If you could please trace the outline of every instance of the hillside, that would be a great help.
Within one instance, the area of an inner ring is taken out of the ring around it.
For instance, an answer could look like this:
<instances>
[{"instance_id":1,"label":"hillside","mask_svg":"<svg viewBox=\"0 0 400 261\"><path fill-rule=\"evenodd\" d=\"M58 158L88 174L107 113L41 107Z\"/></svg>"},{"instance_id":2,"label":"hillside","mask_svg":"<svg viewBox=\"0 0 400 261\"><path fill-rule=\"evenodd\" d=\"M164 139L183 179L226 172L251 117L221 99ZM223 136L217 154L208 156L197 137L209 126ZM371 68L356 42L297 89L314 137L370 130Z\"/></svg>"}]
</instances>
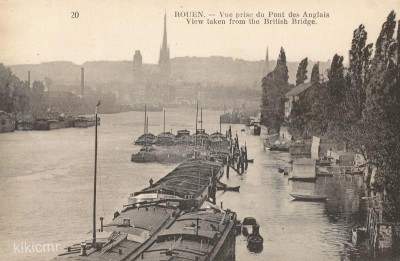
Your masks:
<instances>
[{"instance_id":1,"label":"hillside","mask_svg":"<svg viewBox=\"0 0 400 261\"><path fill-rule=\"evenodd\" d=\"M213 56L211 57L177 57L171 59L171 70L174 78L185 83L200 83L204 86L216 86L244 88L258 88L261 84L261 80L265 73L265 61L249 61L227 57L221 57ZM80 85L80 70L81 66L85 67L85 83L92 86L108 84L109 91L113 91L112 83L129 84L132 82L132 61L92 61L86 62L82 66L67 61L56 61L30 65L26 64L9 66L14 73L22 80L27 80L28 70L31 70L31 83L35 80L42 80L46 77L52 79L54 84L69 84ZM289 76L289 82L294 84L298 62L288 62ZM145 76L151 78L157 68L155 64L144 64L143 69ZM329 66L329 62L320 62L320 73L324 72ZM311 61L308 67L309 76L314 62ZM275 67L275 61L270 61L270 70Z\"/></svg>"}]
</instances>

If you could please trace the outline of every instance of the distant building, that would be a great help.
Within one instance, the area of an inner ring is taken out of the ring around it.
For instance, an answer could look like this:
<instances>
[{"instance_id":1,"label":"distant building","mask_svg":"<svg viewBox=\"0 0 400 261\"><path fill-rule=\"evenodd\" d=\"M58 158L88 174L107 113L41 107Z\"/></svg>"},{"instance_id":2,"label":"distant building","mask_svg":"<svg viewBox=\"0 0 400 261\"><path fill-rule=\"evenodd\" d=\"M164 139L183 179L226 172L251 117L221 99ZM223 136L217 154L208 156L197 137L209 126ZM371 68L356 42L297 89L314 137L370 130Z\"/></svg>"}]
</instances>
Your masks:
<instances>
[{"instance_id":1,"label":"distant building","mask_svg":"<svg viewBox=\"0 0 400 261\"><path fill-rule=\"evenodd\" d=\"M299 95L308 89L312 84L309 82L307 83L299 84L299 85L295 87L291 90L285 94L286 99L285 104L285 116L286 118L289 117L291 112L293 108L293 102L298 100Z\"/></svg>"},{"instance_id":2,"label":"distant building","mask_svg":"<svg viewBox=\"0 0 400 261\"><path fill-rule=\"evenodd\" d=\"M142 56L140 50L136 50L134 55L133 58L133 81L134 85L141 85L143 82L143 75L142 60Z\"/></svg>"}]
</instances>

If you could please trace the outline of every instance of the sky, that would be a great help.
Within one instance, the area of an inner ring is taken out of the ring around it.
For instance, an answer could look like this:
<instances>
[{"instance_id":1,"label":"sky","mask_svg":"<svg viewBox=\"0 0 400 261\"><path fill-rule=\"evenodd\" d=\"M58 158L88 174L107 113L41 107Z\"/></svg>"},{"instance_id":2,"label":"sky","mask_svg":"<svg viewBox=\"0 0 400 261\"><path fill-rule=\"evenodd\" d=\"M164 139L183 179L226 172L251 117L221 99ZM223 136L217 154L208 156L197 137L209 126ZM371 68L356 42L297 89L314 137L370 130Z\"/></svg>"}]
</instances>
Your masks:
<instances>
[{"instance_id":1,"label":"sky","mask_svg":"<svg viewBox=\"0 0 400 261\"><path fill-rule=\"evenodd\" d=\"M0 62L7 65L20 64L34 64L51 61L71 61L79 65L86 61L107 60L113 61L131 60L135 51L140 49L144 63L157 63L162 40L164 11L167 15L168 39L171 57L194 56L224 56L253 61L265 59L266 49L268 45L270 60L276 60L281 46L286 50L287 61L298 61L306 57L314 61L328 61L336 52L346 58L351 42L353 32L361 23L365 25L368 36L368 42L375 42L383 23L391 10L395 10L400 20L400 0L255 0L251 1L217 0L204 0L200 1L176 0L163 1L149 0L34 0L0 0ZM220 12L235 14L252 13L254 17L258 11L264 13L265 17L260 19L260 24L250 24L247 17L245 25L241 24L188 24L185 18L176 17L176 13L188 11L203 12L205 19L220 19ZM329 13L329 18L318 18L315 25L291 24L290 12L302 14L306 12ZM289 24L264 24L264 20L270 12L279 14L283 12ZM73 12L79 12L79 18L71 18Z\"/></svg>"}]
</instances>

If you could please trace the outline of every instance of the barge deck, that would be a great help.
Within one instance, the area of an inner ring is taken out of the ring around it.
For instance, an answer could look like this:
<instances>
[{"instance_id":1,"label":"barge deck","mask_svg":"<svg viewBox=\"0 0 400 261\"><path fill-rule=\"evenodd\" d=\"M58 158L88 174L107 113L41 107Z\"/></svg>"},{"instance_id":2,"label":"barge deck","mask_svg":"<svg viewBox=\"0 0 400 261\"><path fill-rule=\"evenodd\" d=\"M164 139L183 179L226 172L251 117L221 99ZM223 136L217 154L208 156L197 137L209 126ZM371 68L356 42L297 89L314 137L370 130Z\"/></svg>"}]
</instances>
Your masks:
<instances>
[{"instance_id":1,"label":"barge deck","mask_svg":"<svg viewBox=\"0 0 400 261\"><path fill-rule=\"evenodd\" d=\"M54 260L132 260L154 244L161 234L168 228L174 225L183 210L189 210L194 211L198 209L205 200L209 199L210 196L215 198L216 182L223 174L223 165L219 163L205 160L188 160L177 167L171 172L150 186L136 193L132 193L128 199L129 203L123 210L121 214L116 211L113 221L106 225L101 225L100 231L97 237L96 246L91 246L91 238L83 240L81 244L77 244L65 249L68 251L60 255Z\"/></svg>"}]
</instances>

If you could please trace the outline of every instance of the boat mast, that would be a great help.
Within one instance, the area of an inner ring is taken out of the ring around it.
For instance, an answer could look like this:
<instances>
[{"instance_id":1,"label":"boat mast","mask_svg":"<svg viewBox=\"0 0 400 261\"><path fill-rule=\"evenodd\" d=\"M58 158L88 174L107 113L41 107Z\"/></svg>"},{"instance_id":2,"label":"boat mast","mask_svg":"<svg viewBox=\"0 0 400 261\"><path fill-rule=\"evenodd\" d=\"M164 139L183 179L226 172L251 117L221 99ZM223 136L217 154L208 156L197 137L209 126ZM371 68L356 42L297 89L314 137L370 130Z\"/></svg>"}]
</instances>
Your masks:
<instances>
[{"instance_id":1,"label":"boat mast","mask_svg":"<svg viewBox=\"0 0 400 261\"><path fill-rule=\"evenodd\" d=\"M164 120L163 124L164 128L163 127L164 138L165 136L165 109L164 111Z\"/></svg>"},{"instance_id":2,"label":"boat mast","mask_svg":"<svg viewBox=\"0 0 400 261\"><path fill-rule=\"evenodd\" d=\"M145 134L149 133L148 132L148 115L145 120L145 130L146 128ZM148 137L149 136L145 135L145 147L147 151L147 145L148 147L147 141Z\"/></svg>"},{"instance_id":3,"label":"boat mast","mask_svg":"<svg viewBox=\"0 0 400 261\"><path fill-rule=\"evenodd\" d=\"M201 118L200 122L201 128L200 127L201 130L201 134L203 132L202 122L203 124L202 117L202 106L201 109ZM203 136L201 135L201 146L203 146Z\"/></svg>"},{"instance_id":4,"label":"boat mast","mask_svg":"<svg viewBox=\"0 0 400 261\"><path fill-rule=\"evenodd\" d=\"M221 116L220 114L219 121L219 128L220 126L219 131L219 151L221 148L222 137L221 126Z\"/></svg>"},{"instance_id":5,"label":"boat mast","mask_svg":"<svg viewBox=\"0 0 400 261\"><path fill-rule=\"evenodd\" d=\"M95 247L96 243L96 192L97 172L97 131L98 119L97 115L98 111L98 107L100 104L100 100L99 100L95 108L95 154L94 173L94 188L93 193L94 191L93 198L93 232L92 247Z\"/></svg>"},{"instance_id":6,"label":"boat mast","mask_svg":"<svg viewBox=\"0 0 400 261\"><path fill-rule=\"evenodd\" d=\"M144 134L148 133L147 132L147 121L146 123L147 117L147 110L146 105L145 103L145 108L144 123Z\"/></svg>"},{"instance_id":7,"label":"boat mast","mask_svg":"<svg viewBox=\"0 0 400 261\"><path fill-rule=\"evenodd\" d=\"M198 120L198 102L197 100L196 111L196 122L195 127L196 125L195 136L195 149L197 145L197 134L198 126L197 128Z\"/></svg>"},{"instance_id":8,"label":"boat mast","mask_svg":"<svg viewBox=\"0 0 400 261\"><path fill-rule=\"evenodd\" d=\"M202 118L202 106L201 108L201 121L200 119L201 129L200 127L201 131L203 130L202 123L203 123Z\"/></svg>"}]
</instances>

